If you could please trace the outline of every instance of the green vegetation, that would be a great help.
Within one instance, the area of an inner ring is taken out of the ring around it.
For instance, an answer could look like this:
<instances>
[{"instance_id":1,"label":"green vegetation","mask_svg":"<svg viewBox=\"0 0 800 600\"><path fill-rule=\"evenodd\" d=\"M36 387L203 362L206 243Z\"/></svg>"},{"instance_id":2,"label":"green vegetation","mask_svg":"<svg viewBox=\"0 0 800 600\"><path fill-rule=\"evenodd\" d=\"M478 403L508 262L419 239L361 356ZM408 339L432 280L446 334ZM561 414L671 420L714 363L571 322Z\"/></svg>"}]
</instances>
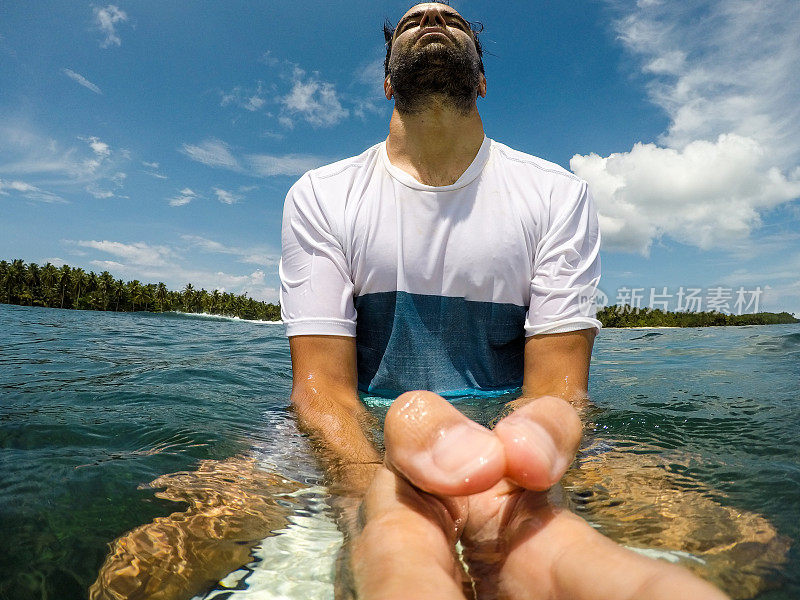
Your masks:
<instances>
[{"instance_id":1,"label":"green vegetation","mask_svg":"<svg viewBox=\"0 0 800 600\"><path fill-rule=\"evenodd\" d=\"M800 322L794 315L785 312L777 313L764 312L738 315L732 315L716 312L672 312L646 308L640 309L626 305L622 306L614 305L602 309L597 312L597 317L605 327L696 327L783 324L796 323Z\"/></svg>"},{"instance_id":2,"label":"green vegetation","mask_svg":"<svg viewBox=\"0 0 800 600\"><path fill-rule=\"evenodd\" d=\"M244 295L196 290L190 282L181 292L168 290L164 283L143 284L136 280L127 282L115 278L107 271L97 274L65 265L58 268L49 263L41 266L18 259L9 263L4 260L0 261L0 303L61 308L113 311L136 311L204 313L225 316L235 316L243 319L273 321L280 319L280 306L258 301ZM690 327L783 324L800 322L793 314L764 312L751 314L732 315L716 312L671 312L654 309L613 305L598 311L597 317L605 327Z\"/></svg>"},{"instance_id":3,"label":"green vegetation","mask_svg":"<svg viewBox=\"0 0 800 600\"><path fill-rule=\"evenodd\" d=\"M26 264L18 258L10 263L4 260L0 261L0 303L58 308L110 311L151 311L155 312L174 311L193 313L205 313L223 316L235 316L243 319L273 321L280 319L280 306L255 300L246 296L220 292L216 290L210 293L204 289L196 290L190 282L182 292L167 290L165 283L143 284L137 280L126 282L115 278L107 271L97 274L65 265L59 268L49 263L41 267L35 263Z\"/></svg>"}]
</instances>

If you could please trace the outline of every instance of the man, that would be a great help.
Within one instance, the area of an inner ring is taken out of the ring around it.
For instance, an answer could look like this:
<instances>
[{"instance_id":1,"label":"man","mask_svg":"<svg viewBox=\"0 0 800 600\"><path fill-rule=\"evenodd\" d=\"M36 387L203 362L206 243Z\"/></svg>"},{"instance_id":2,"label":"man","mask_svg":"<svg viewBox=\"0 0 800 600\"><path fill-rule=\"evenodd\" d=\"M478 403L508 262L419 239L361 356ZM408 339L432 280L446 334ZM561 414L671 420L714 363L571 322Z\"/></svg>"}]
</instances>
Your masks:
<instances>
[{"instance_id":1,"label":"man","mask_svg":"<svg viewBox=\"0 0 800 600\"><path fill-rule=\"evenodd\" d=\"M338 594L368 598L465 598L464 593L482 598L725 598L720 592L681 569L643 558L620 548L554 502L554 489L574 457L583 430L578 412L586 399L590 355L598 324L587 301L599 282L599 231L587 184L558 166L511 149L486 137L475 101L487 91L478 38L462 15L443 3L426 3L413 6L387 34L386 97L395 101L388 139L358 156L307 173L289 192L284 212L281 304L293 361L293 403L302 426L312 435L336 492L361 500L359 520L350 534L349 578ZM507 404L507 413L491 431L470 420L442 397L501 396L521 387L521 395ZM384 421L385 456L373 445L369 417L357 389L369 394L396 397ZM460 540L468 574L454 548Z\"/></svg>"}]
</instances>

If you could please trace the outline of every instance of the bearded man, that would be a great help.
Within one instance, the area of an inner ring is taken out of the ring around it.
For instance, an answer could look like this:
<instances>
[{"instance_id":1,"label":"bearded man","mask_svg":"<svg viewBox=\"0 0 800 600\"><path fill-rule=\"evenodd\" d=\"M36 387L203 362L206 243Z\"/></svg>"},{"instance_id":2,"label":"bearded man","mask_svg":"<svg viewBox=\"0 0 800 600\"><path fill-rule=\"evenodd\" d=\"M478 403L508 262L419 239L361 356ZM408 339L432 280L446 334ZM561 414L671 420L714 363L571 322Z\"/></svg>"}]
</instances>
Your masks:
<instances>
[{"instance_id":1,"label":"bearded man","mask_svg":"<svg viewBox=\"0 0 800 600\"><path fill-rule=\"evenodd\" d=\"M300 423L315 441L335 492L360 504L357 522L351 522L338 597L381 598L576 598L718 599L726 596L682 569L647 559L617 546L557 503L556 485L574 458L583 431L579 411L586 401L590 358L598 323L590 302L600 277L598 222L586 183L558 166L486 138L475 101L488 92L477 33L456 10L440 2L414 5L387 34L385 94L394 104L387 140L358 156L308 172L290 189L284 210L281 305L294 365L292 399ZM492 430L473 421L444 399L505 397L515 395ZM384 420L385 454L376 447L360 393L396 398Z\"/></svg>"}]
</instances>

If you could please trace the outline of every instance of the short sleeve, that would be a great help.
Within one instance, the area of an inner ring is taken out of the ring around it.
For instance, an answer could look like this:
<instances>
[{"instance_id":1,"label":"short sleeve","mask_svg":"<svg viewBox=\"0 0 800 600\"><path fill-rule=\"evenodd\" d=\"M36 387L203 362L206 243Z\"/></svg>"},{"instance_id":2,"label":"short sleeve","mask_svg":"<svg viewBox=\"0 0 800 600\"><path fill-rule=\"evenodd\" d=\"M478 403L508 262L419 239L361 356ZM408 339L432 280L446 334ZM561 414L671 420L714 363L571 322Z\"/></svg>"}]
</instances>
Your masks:
<instances>
[{"instance_id":1,"label":"short sleeve","mask_svg":"<svg viewBox=\"0 0 800 600\"><path fill-rule=\"evenodd\" d=\"M526 336L560 333L590 328L600 328L601 324L596 318L595 296L600 278L600 236L598 220L593 200L586 184L581 181L580 186L570 185L571 193L559 199L558 210L537 245L534 261L530 303L525 325Z\"/></svg>"},{"instance_id":2,"label":"short sleeve","mask_svg":"<svg viewBox=\"0 0 800 600\"><path fill-rule=\"evenodd\" d=\"M321 205L314 190L310 177L307 173L290 190L285 201L282 228L282 252L279 270L281 282L280 298L281 314L288 337L303 335L339 335L356 337L356 313L353 301L353 286L347 260L340 241L335 234L332 220Z\"/></svg>"}]
</instances>

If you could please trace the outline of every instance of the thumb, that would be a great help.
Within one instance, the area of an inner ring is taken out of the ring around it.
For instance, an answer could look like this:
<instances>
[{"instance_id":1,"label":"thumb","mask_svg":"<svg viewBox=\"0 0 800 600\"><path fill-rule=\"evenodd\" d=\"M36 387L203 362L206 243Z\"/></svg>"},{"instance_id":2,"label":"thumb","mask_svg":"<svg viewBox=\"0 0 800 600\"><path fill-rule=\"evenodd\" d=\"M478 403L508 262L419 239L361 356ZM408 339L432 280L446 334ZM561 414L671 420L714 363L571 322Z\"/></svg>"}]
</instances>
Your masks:
<instances>
[{"instance_id":1,"label":"thumb","mask_svg":"<svg viewBox=\"0 0 800 600\"><path fill-rule=\"evenodd\" d=\"M395 400L386 416L384 435L386 450L385 460L387 467L397 472L418 488L438 495L461 496L482 492L501 480L505 470L504 447L493 432L470 420L444 399L433 392L415 391L403 394Z\"/></svg>"},{"instance_id":2,"label":"thumb","mask_svg":"<svg viewBox=\"0 0 800 600\"><path fill-rule=\"evenodd\" d=\"M575 409L566 401L558 397L544 396L528 403L501 420L494 428L494 432L504 445L506 461L506 475L526 489L539 491L548 489L558 482L573 460L582 436L582 423Z\"/></svg>"}]
</instances>

